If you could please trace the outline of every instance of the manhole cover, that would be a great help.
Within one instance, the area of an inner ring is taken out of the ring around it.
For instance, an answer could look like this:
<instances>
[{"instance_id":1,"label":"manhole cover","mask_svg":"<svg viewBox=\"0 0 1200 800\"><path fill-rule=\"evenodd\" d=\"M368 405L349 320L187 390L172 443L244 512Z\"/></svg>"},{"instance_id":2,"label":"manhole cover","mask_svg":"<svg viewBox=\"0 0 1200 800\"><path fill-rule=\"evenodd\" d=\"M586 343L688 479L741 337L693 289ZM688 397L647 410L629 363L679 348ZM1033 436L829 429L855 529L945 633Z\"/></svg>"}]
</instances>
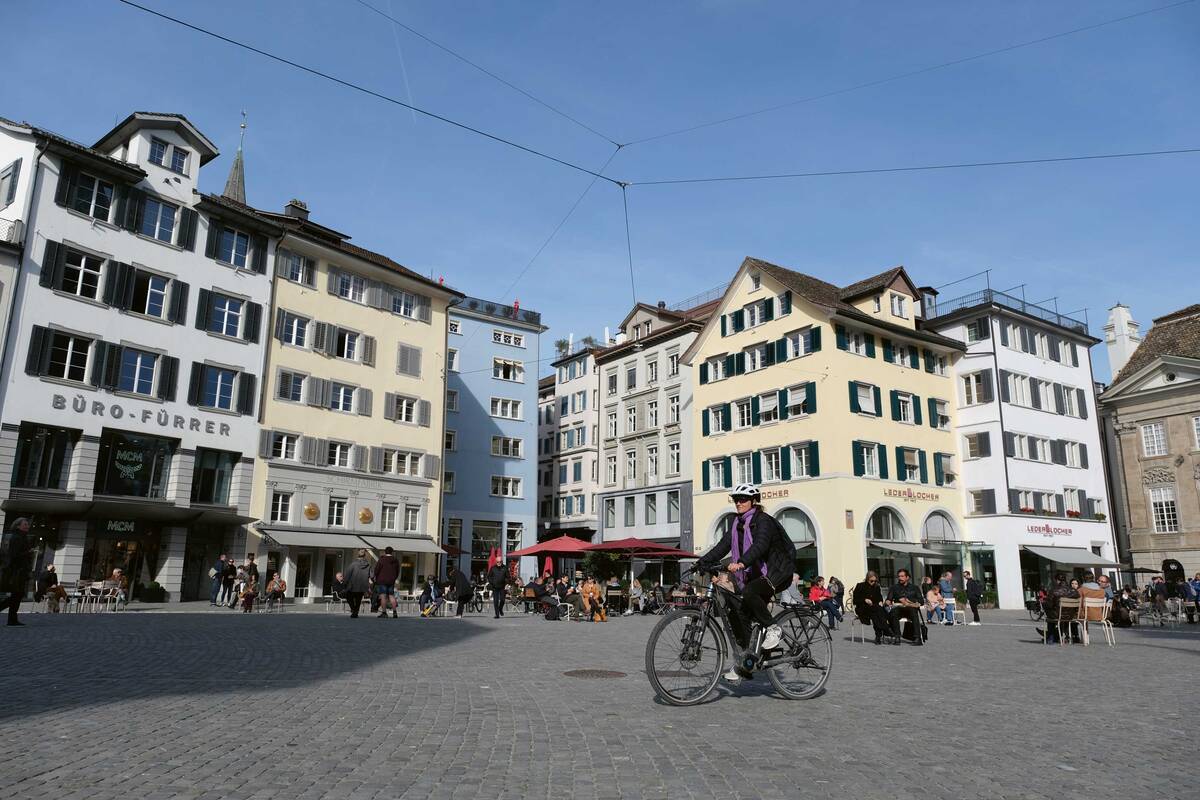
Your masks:
<instances>
[{"instance_id":1,"label":"manhole cover","mask_svg":"<svg viewBox=\"0 0 1200 800\"><path fill-rule=\"evenodd\" d=\"M611 670L589 669L580 669L563 672L563 675L567 677L586 679L603 679L622 678L626 676L626 673Z\"/></svg>"}]
</instances>

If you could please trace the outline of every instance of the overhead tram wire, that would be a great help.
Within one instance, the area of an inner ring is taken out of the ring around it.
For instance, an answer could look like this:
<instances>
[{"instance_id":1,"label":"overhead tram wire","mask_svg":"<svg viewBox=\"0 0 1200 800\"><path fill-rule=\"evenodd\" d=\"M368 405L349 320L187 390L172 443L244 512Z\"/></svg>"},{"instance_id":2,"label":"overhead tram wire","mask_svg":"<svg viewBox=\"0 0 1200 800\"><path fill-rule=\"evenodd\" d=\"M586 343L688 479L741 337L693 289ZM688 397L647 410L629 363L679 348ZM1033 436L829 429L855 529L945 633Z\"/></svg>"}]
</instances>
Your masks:
<instances>
[{"instance_id":1,"label":"overhead tram wire","mask_svg":"<svg viewBox=\"0 0 1200 800\"><path fill-rule=\"evenodd\" d=\"M859 175L880 174L1024 165L1132 158L1200 153L1200 147L1163 150L1027 159L971 162L880 168L836 170L757 175L705 177L655 180L617 183L622 186L653 186L729 182L756 181Z\"/></svg>"},{"instance_id":2,"label":"overhead tram wire","mask_svg":"<svg viewBox=\"0 0 1200 800\"><path fill-rule=\"evenodd\" d=\"M739 114L729 116L626 142L624 148L749 118L795 106L857 91L921 75L1047 42L1190 4L1197 0L1180 0L1180 1L1038 38L921 68L782 103Z\"/></svg>"},{"instance_id":3,"label":"overhead tram wire","mask_svg":"<svg viewBox=\"0 0 1200 800\"><path fill-rule=\"evenodd\" d=\"M619 148L621 144L608 136L508 80L426 35L364 0L354 0L359 4L386 19L436 48L441 50L478 71L486 75L566 120Z\"/></svg>"},{"instance_id":4,"label":"overhead tram wire","mask_svg":"<svg viewBox=\"0 0 1200 800\"><path fill-rule=\"evenodd\" d=\"M637 299L632 254L627 194L627 184L623 183L621 185L627 248L628 261L631 284L632 299L635 307L637 304Z\"/></svg>"},{"instance_id":5,"label":"overhead tram wire","mask_svg":"<svg viewBox=\"0 0 1200 800\"><path fill-rule=\"evenodd\" d=\"M139 4L130 0L117 0L119 3L278 62L331 82L375 98L413 111L422 115L558 164L619 185L619 182L582 166L443 116L322 71L299 63Z\"/></svg>"}]
</instances>

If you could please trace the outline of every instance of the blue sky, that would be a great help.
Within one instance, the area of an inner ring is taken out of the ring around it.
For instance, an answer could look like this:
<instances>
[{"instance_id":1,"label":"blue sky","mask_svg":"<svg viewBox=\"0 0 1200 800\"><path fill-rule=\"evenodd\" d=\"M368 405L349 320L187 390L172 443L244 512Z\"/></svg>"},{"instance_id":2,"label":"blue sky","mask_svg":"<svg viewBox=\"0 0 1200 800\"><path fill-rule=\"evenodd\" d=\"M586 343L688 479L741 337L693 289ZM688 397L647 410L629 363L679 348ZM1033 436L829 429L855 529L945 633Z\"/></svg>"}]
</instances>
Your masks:
<instances>
[{"instance_id":1,"label":"blue sky","mask_svg":"<svg viewBox=\"0 0 1200 800\"><path fill-rule=\"evenodd\" d=\"M599 182L508 297L504 293L591 178L298 72L106 0L5 0L7 59L0 115L26 120L89 144L132 109L184 112L224 153L202 176L203 189L219 192L236 145L240 111L248 110L247 187L251 204L276 211L292 196L306 200L316 220L352 235L353 240L470 293L539 310L550 327L542 356L559 336L596 334L622 320L632 300L619 189ZM1152 318L1197 301L1199 154L1146 159L766 182L629 188L637 299L672 303L727 281L745 255L754 255L842 284L902 263L919 284L941 285L990 267L994 289L1023 284L1030 301L1058 296L1060 311L1086 308L1096 334L1113 302L1126 302L1146 330ZM557 3L369 1L620 142L920 68L1166 4L1167 0L1062 2L810 3L757 1ZM627 180L1013 159L1200 146L1200 2L992 57L704 130L624 148L606 173ZM192 0L143 0L144 4L397 97L434 111L595 169L606 161L613 146L388 23L353 0ZM1109 375L1102 346L1093 350L1099 378ZM945 290L950 296L979 286L968 282Z\"/></svg>"}]
</instances>

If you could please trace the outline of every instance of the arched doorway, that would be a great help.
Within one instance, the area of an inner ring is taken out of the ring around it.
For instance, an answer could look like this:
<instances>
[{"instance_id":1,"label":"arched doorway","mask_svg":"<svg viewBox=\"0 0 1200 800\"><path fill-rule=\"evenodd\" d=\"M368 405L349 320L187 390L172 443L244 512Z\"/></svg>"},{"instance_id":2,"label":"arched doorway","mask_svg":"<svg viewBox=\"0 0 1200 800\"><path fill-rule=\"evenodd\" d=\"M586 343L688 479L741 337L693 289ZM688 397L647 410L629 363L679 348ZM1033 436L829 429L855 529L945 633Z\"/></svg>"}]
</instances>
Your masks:
<instances>
[{"instance_id":1,"label":"arched doorway","mask_svg":"<svg viewBox=\"0 0 1200 800\"><path fill-rule=\"evenodd\" d=\"M931 542L956 542L959 537L953 522L946 513L939 511L930 512L923 525L922 539Z\"/></svg>"},{"instance_id":2,"label":"arched doorway","mask_svg":"<svg viewBox=\"0 0 1200 800\"><path fill-rule=\"evenodd\" d=\"M925 548L940 555L936 557L924 557L925 574L938 581L944 572L949 571L956 577L960 576L965 565L966 549L960 541L959 531L951 517L945 511L935 510L930 512L923 522L921 539Z\"/></svg>"},{"instance_id":3,"label":"arched doorway","mask_svg":"<svg viewBox=\"0 0 1200 800\"><path fill-rule=\"evenodd\" d=\"M903 520L895 510L887 506L881 506L874 511L867 521L867 538L876 540L889 541L907 541L906 528Z\"/></svg>"},{"instance_id":4,"label":"arched doorway","mask_svg":"<svg viewBox=\"0 0 1200 800\"><path fill-rule=\"evenodd\" d=\"M818 574L818 555L815 526L810 516L799 508L790 507L778 511L775 515L777 520L788 534L796 549L795 570L803 582L808 582Z\"/></svg>"}]
</instances>

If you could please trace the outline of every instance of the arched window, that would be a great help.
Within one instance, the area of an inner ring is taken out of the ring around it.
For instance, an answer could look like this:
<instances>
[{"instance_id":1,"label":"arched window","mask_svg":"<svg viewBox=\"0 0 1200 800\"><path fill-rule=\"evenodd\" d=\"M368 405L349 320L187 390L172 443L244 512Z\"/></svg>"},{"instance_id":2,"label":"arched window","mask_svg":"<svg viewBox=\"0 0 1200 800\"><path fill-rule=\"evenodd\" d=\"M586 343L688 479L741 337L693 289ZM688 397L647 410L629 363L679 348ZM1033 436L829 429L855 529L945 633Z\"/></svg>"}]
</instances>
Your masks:
<instances>
[{"instance_id":1,"label":"arched window","mask_svg":"<svg viewBox=\"0 0 1200 800\"><path fill-rule=\"evenodd\" d=\"M732 522L737 515L733 513L726 513L719 517L715 525L713 533L713 543L717 542L729 529Z\"/></svg>"},{"instance_id":2,"label":"arched window","mask_svg":"<svg viewBox=\"0 0 1200 800\"><path fill-rule=\"evenodd\" d=\"M957 541L957 533L951 520L944 512L936 511L927 516L923 528L923 539L938 541Z\"/></svg>"},{"instance_id":3,"label":"arched window","mask_svg":"<svg viewBox=\"0 0 1200 800\"><path fill-rule=\"evenodd\" d=\"M790 508L779 512L776 516L777 520L788 534L790 539L797 544L809 542L815 542L815 533L813 524L809 516L799 509Z\"/></svg>"},{"instance_id":4,"label":"arched window","mask_svg":"<svg viewBox=\"0 0 1200 800\"><path fill-rule=\"evenodd\" d=\"M892 509L888 507L881 507L872 514L867 525L867 539L903 541L905 537L905 531L903 523L898 514Z\"/></svg>"}]
</instances>

